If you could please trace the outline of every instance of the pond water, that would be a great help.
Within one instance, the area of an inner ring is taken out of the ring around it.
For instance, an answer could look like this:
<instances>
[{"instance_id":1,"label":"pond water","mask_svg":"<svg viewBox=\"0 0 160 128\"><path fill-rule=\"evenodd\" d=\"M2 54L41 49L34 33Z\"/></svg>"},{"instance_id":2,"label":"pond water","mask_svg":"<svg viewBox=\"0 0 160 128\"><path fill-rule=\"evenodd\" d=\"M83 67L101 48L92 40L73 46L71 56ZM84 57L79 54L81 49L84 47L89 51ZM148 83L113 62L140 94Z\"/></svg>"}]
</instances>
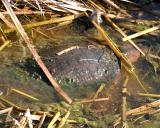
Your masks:
<instances>
[{"instance_id":1,"label":"pond water","mask_svg":"<svg viewBox=\"0 0 160 128\"><path fill-rule=\"evenodd\" d=\"M104 48L102 39L96 30L92 27L88 29L89 24L84 24L76 25L82 22L81 20L77 20L72 25L64 26L59 28L55 28L48 31L46 27L32 30L28 32L34 43L35 47L53 75L53 77L56 76L58 82L64 90L71 98L76 99L90 98L94 95L101 83L105 83L106 85L104 94L100 97L109 96L111 100L107 102L102 102L94 104L90 107L94 110L92 111L107 109L106 111L113 113L120 111L120 106L121 101L118 99L121 95L121 89L122 85L125 75L121 74L122 78L114 85L111 84L114 79L120 71L120 65L119 61L115 56L111 50L107 50L108 56L101 59L108 59L109 63L106 65L110 67L107 69L108 75L101 79L98 78L98 83L94 78L95 76L87 77L88 74L83 74L79 77L76 78L76 80L81 80L75 84L73 79L77 74L70 75L66 70L74 65L80 65L80 63L76 64L74 60L73 63L66 65L67 59L73 55L73 51L66 56L63 56L60 60L55 57L57 53L63 50L72 46L78 46L86 47L85 43L89 43L86 48L78 52L83 52L83 54L76 53L80 59L84 59L83 55L90 54L94 53L92 52L85 53L89 45L93 47L98 47L98 52L94 48L93 50L95 54L99 54L99 49L103 49ZM41 70L36 64L26 46L21 38L17 36L18 37L11 38L11 42L8 47L0 51L1 56L0 57L0 89L2 98L22 108L30 108L36 111L43 110L47 111L46 109L51 110L48 108L45 109L45 105L52 104L56 102L60 102L62 100L57 94L54 89ZM133 53L131 52L131 56L137 54L135 63L134 60L135 71L139 79L144 85L150 93L160 93L160 71L158 66L157 69L155 65L159 65L159 61L152 60L148 61L142 57L133 50ZM135 78L132 75L127 86L129 93L128 101L132 108L146 102L146 98L143 98L135 95L139 92L144 92ZM115 32L111 27L105 25L105 28L110 32L109 34L121 49L123 49L122 44L120 40L120 35ZM149 40L149 45L154 50L154 53L159 50L160 42L159 37L153 37L153 40ZM93 62L85 65L81 64L80 68L87 65L88 67L84 69L85 71L92 66ZM59 65L65 65L61 68L65 68L61 74L61 69L53 69ZM128 53L133 49L129 47L125 48L124 52ZM63 75L70 76L66 81L61 80ZM144 50L149 49L148 45L140 45ZM17 92L20 91L29 95L33 98L23 95ZM94 67L103 69L104 64L101 65L101 67ZM152 45L151 41L155 41L155 45ZM88 75L96 73L95 70ZM84 72L78 69L77 68L77 72ZM83 85L89 81L89 85ZM59 62L55 64L56 58ZM98 76L102 74L97 72L97 76ZM83 82L82 77L86 76ZM135 56L132 56L133 59L133 61ZM67 66L71 66L67 68Z\"/></svg>"}]
</instances>

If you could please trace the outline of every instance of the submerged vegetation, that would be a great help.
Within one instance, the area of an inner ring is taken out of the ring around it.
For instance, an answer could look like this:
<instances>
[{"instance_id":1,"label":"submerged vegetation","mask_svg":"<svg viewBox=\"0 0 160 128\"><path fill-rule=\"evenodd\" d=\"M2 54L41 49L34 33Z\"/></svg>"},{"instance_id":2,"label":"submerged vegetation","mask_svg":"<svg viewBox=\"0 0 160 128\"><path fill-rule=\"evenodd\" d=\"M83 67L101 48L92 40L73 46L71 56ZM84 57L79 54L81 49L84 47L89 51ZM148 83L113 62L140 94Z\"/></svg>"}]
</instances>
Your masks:
<instances>
[{"instance_id":1,"label":"submerged vegetation","mask_svg":"<svg viewBox=\"0 0 160 128\"><path fill-rule=\"evenodd\" d=\"M0 0L0 84L0 127L8 128L47 128L77 128L81 127L86 128L123 128L139 128L143 127L148 128L160 128L160 45L160 2L155 0L60 0Z\"/></svg>"}]
</instances>

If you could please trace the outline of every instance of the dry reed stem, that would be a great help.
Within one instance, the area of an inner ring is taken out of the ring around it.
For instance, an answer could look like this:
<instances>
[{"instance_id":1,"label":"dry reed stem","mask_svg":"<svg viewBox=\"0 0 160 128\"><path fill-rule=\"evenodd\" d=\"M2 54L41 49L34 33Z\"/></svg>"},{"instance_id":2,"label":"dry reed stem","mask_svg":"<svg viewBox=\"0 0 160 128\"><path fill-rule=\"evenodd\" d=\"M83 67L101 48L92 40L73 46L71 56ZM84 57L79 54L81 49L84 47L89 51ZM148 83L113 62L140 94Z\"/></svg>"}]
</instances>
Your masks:
<instances>
[{"instance_id":1,"label":"dry reed stem","mask_svg":"<svg viewBox=\"0 0 160 128\"><path fill-rule=\"evenodd\" d=\"M100 6L95 3L93 2L95 1L89 0L87 1L98 9L103 12L105 12Z\"/></svg>"},{"instance_id":2,"label":"dry reed stem","mask_svg":"<svg viewBox=\"0 0 160 128\"><path fill-rule=\"evenodd\" d=\"M9 28L14 28L14 26L11 22L6 19L4 15L0 12L0 19L2 19L6 24Z\"/></svg>"},{"instance_id":3,"label":"dry reed stem","mask_svg":"<svg viewBox=\"0 0 160 128\"><path fill-rule=\"evenodd\" d=\"M147 89L145 87L139 79L137 75L134 70L128 69L128 67L126 67L122 62L122 65L120 66L124 67L125 71L126 71L130 74L133 75L133 76L137 81L142 89L143 89L145 93L148 93Z\"/></svg>"},{"instance_id":4,"label":"dry reed stem","mask_svg":"<svg viewBox=\"0 0 160 128\"><path fill-rule=\"evenodd\" d=\"M92 20L93 25L95 26L98 31L102 36L106 44L107 45L111 48L118 58L126 64L129 68L134 69L134 68L130 62L125 58L121 52L115 45L115 43L112 43L114 42L110 39L109 38L106 34L106 33L101 26L96 23L96 22Z\"/></svg>"},{"instance_id":5,"label":"dry reed stem","mask_svg":"<svg viewBox=\"0 0 160 128\"><path fill-rule=\"evenodd\" d=\"M11 42L8 40L4 40L6 39L2 36L1 38L3 42L3 43L0 47L0 51L1 51Z\"/></svg>"},{"instance_id":6,"label":"dry reed stem","mask_svg":"<svg viewBox=\"0 0 160 128\"><path fill-rule=\"evenodd\" d=\"M160 95L158 94L151 94L147 93L149 94L142 93L138 93L139 96L148 97L156 98L160 98Z\"/></svg>"},{"instance_id":7,"label":"dry reed stem","mask_svg":"<svg viewBox=\"0 0 160 128\"><path fill-rule=\"evenodd\" d=\"M104 2L107 4L108 4L116 9L122 13L128 15L129 17L129 15L126 11L122 9L112 1L110 0L101 0Z\"/></svg>"},{"instance_id":8,"label":"dry reed stem","mask_svg":"<svg viewBox=\"0 0 160 128\"><path fill-rule=\"evenodd\" d=\"M119 32L122 36L127 37L127 35L116 25L113 21L112 23L112 19L111 21L107 16L104 15L106 20ZM145 56L145 54L134 42L130 39L128 40L130 44L134 47L144 56Z\"/></svg>"},{"instance_id":9,"label":"dry reed stem","mask_svg":"<svg viewBox=\"0 0 160 128\"><path fill-rule=\"evenodd\" d=\"M9 116L13 109L13 107L10 107L2 110L0 110L0 114L8 113Z\"/></svg>"},{"instance_id":10,"label":"dry reed stem","mask_svg":"<svg viewBox=\"0 0 160 128\"><path fill-rule=\"evenodd\" d=\"M51 83L52 85L55 89L60 95L64 100L70 104L72 103L72 100L60 87L52 76L50 72L49 72L47 68L43 62L40 58L40 57L32 44L32 43L27 34L24 30L18 19L14 13L7 0L2 0L3 3L10 15L17 29L21 35L27 45L27 46L32 54L34 58L47 77Z\"/></svg>"},{"instance_id":11,"label":"dry reed stem","mask_svg":"<svg viewBox=\"0 0 160 128\"><path fill-rule=\"evenodd\" d=\"M82 48L78 46L73 46L68 48L67 48L57 53L55 53L59 56L70 51L73 51L71 50Z\"/></svg>"},{"instance_id":12,"label":"dry reed stem","mask_svg":"<svg viewBox=\"0 0 160 128\"><path fill-rule=\"evenodd\" d=\"M24 30L25 29L29 29L30 28L42 26L50 24L63 22L66 21L73 21L71 20L75 19L75 15L68 15L70 16L66 16L61 18L56 18L49 20L39 22L27 24L28 25L23 25ZM15 28L4 30L4 33L8 33L13 32L18 28L13 27Z\"/></svg>"},{"instance_id":13,"label":"dry reed stem","mask_svg":"<svg viewBox=\"0 0 160 128\"><path fill-rule=\"evenodd\" d=\"M25 110L23 109L22 108L18 106L6 99L2 97L0 97L0 101L1 100L6 103L10 106L12 106L17 109L21 110Z\"/></svg>"},{"instance_id":14,"label":"dry reed stem","mask_svg":"<svg viewBox=\"0 0 160 128\"><path fill-rule=\"evenodd\" d=\"M152 115L157 113L157 115L160 111L159 109L155 109L157 110L148 110L136 113L132 114L132 116L143 115L147 114Z\"/></svg>"},{"instance_id":15,"label":"dry reed stem","mask_svg":"<svg viewBox=\"0 0 160 128\"><path fill-rule=\"evenodd\" d=\"M57 128L62 128L65 124L67 120L70 115L70 111L67 111L67 112L63 118L61 120Z\"/></svg>"},{"instance_id":16,"label":"dry reed stem","mask_svg":"<svg viewBox=\"0 0 160 128\"><path fill-rule=\"evenodd\" d=\"M46 113L44 111L44 113L41 117L40 121L38 125L38 128L41 128L43 124L46 117Z\"/></svg>"},{"instance_id":17,"label":"dry reed stem","mask_svg":"<svg viewBox=\"0 0 160 128\"><path fill-rule=\"evenodd\" d=\"M153 110L148 113L151 115L160 113L160 109L156 109L158 110Z\"/></svg>"},{"instance_id":18,"label":"dry reed stem","mask_svg":"<svg viewBox=\"0 0 160 128\"><path fill-rule=\"evenodd\" d=\"M136 33L123 38L122 40L125 42L125 41L130 40L143 35L154 31L160 29L160 25L154 27L141 31Z\"/></svg>"},{"instance_id":19,"label":"dry reed stem","mask_svg":"<svg viewBox=\"0 0 160 128\"><path fill-rule=\"evenodd\" d=\"M39 30L35 28L32 28L32 30L33 30L45 37L45 38L53 40L52 39L52 37L50 37L46 34Z\"/></svg>"},{"instance_id":20,"label":"dry reed stem","mask_svg":"<svg viewBox=\"0 0 160 128\"><path fill-rule=\"evenodd\" d=\"M126 87L129 80L129 78L127 75L123 85L122 92L122 116L121 114L122 118L122 123L125 128L128 127L127 121L126 112L127 108L126 110L127 103L126 99L127 87Z\"/></svg>"},{"instance_id":21,"label":"dry reed stem","mask_svg":"<svg viewBox=\"0 0 160 128\"><path fill-rule=\"evenodd\" d=\"M57 28L71 24L73 21L71 20L67 21L65 21L63 22L57 23L55 27L48 28L47 30L49 30Z\"/></svg>"},{"instance_id":22,"label":"dry reed stem","mask_svg":"<svg viewBox=\"0 0 160 128\"><path fill-rule=\"evenodd\" d=\"M105 88L105 84L103 82L98 89L95 94L94 94L93 99L90 100L83 100L79 102L79 103L93 103L98 101L96 101L97 99L96 99L98 96L102 91ZM90 108L91 107L91 104L88 104L87 108ZM98 100L102 98L100 98ZM107 100L109 100L109 98ZM103 100L103 99L102 100ZM77 103L78 103L78 102Z\"/></svg>"},{"instance_id":23,"label":"dry reed stem","mask_svg":"<svg viewBox=\"0 0 160 128\"><path fill-rule=\"evenodd\" d=\"M20 11L15 11L13 12L17 15L34 15L32 14L36 15L40 15L42 13L40 11L36 11L26 10L28 11L24 10L26 11L22 10ZM57 16L58 16L60 15L53 13L55 12L47 11L49 12L45 11L44 14L44 15L47 14L53 15L53 14ZM9 14L6 10L5 12L0 12L4 15L9 15Z\"/></svg>"},{"instance_id":24,"label":"dry reed stem","mask_svg":"<svg viewBox=\"0 0 160 128\"><path fill-rule=\"evenodd\" d=\"M160 60L160 56L151 54L148 55L151 57L151 58Z\"/></svg>"},{"instance_id":25,"label":"dry reed stem","mask_svg":"<svg viewBox=\"0 0 160 128\"><path fill-rule=\"evenodd\" d=\"M156 100L158 101L156 101L146 104L134 109L132 109L126 112L126 117L129 116L134 115L132 116L137 115L143 113L143 112L148 110L149 109L154 108L158 106L160 106L160 101ZM115 122L113 126L115 128L120 122L122 118L120 118L122 117L118 118ZM154 112L160 112L159 108L157 111Z\"/></svg>"},{"instance_id":26,"label":"dry reed stem","mask_svg":"<svg viewBox=\"0 0 160 128\"><path fill-rule=\"evenodd\" d=\"M96 92L93 98L94 99L96 99L100 93L101 91L102 93L102 91L105 87L106 85L103 83L102 83Z\"/></svg>"},{"instance_id":27,"label":"dry reed stem","mask_svg":"<svg viewBox=\"0 0 160 128\"><path fill-rule=\"evenodd\" d=\"M11 89L11 91L13 91L21 95L31 99L33 100L40 101L40 100L35 97L32 96L26 93L16 89Z\"/></svg>"},{"instance_id":28,"label":"dry reed stem","mask_svg":"<svg viewBox=\"0 0 160 128\"><path fill-rule=\"evenodd\" d=\"M22 108L19 106L18 106L10 101L2 97L0 97L0 100L7 104L7 105L12 106L17 110L19 111L23 111L23 112L27 110L23 108ZM36 111L36 115L37 114L43 115L45 113L42 111ZM46 115L51 116L52 116L50 113L46 113Z\"/></svg>"},{"instance_id":29,"label":"dry reed stem","mask_svg":"<svg viewBox=\"0 0 160 128\"><path fill-rule=\"evenodd\" d=\"M139 107L128 111L126 112L126 116L130 116L130 115L144 111L145 111L152 108L160 106L160 101L158 100L153 102L152 102Z\"/></svg>"},{"instance_id":30,"label":"dry reed stem","mask_svg":"<svg viewBox=\"0 0 160 128\"><path fill-rule=\"evenodd\" d=\"M49 124L47 128L52 128L53 126L56 122L60 116L60 112L57 112Z\"/></svg>"}]
</instances>

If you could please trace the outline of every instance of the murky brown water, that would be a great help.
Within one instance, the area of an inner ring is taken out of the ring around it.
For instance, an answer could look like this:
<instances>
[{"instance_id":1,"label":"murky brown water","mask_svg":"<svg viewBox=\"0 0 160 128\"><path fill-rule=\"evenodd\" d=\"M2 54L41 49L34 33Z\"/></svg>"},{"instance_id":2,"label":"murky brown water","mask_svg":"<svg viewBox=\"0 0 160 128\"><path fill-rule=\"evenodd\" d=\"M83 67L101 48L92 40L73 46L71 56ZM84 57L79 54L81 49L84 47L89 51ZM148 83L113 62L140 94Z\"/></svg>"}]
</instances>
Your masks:
<instances>
[{"instance_id":1,"label":"murky brown water","mask_svg":"<svg viewBox=\"0 0 160 128\"><path fill-rule=\"evenodd\" d=\"M17 37L17 39L10 44L10 45L0 52L1 56L0 57L1 64L0 65L0 90L2 93L2 97L8 100L18 106L25 108L31 107L35 110L40 110L45 108L44 104L51 104L60 101L56 93L44 76L36 64L30 65L33 61L28 63L28 59L31 59L32 57L21 38ZM81 41L88 40L93 40L93 42L98 42L103 43L101 38L95 29L84 30L86 26L82 24L82 26L71 26L63 27L59 29L49 30L42 30L45 28L39 29L46 35L43 35L34 30L32 32L32 38L35 46L40 55L42 54L42 60L51 60L54 56L50 53L57 53L56 48L55 52L52 46L61 44L63 47L63 42L69 42L69 41L81 43ZM139 60L139 54L131 58L136 58L135 65L135 70L140 80L148 90L149 92L154 93L160 93L160 82L159 78L160 76L160 72L159 67L156 71L152 64L148 62L142 57ZM116 113L120 111L120 105L121 103L119 99L121 95L120 89L121 90L124 77L115 85L110 84L116 73L114 72L114 74L111 79L107 78L107 82L108 86L106 86L104 94L100 97L109 96L111 100L108 102L102 102L94 104L90 107L94 110L92 111L107 109L104 111ZM93 96L101 82L99 80L99 84L93 84L89 86L70 86L74 81L70 80L65 83L63 83L62 88L73 98L89 98ZM131 78L127 86L129 94L128 101L131 108L135 107L145 102L146 99L140 97L135 95L135 94L139 92L143 92L136 79L131 76ZM28 94L38 99L39 101L34 100L17 93L12 89L16 89L23 92ZM114 35L113 37L116 42L121 46L123 42L119 42L119 35L113 33L116 31L110 30L110 35ZM155 40L157 41L156 46L152 46L153 49L157 49L154 47L159 47L160 40ZM50 70L53 70L52 65L52 63L46 63L49 67ZM116 66L116 72L119 70ZM99 116L96 113L94 116ZM158 64L160 62L154 61ZM116 65L118 62L116 59ZM34 69L31 73L31 71L34 67ZM84 82L87 82L86 78ZM103 79L102 82L106 82ZM48 49L48 54L46 53ZM57 71L60 72L60 69ZM53 75L55 72L53 71Z\"/></svg>"}]
</instances>

